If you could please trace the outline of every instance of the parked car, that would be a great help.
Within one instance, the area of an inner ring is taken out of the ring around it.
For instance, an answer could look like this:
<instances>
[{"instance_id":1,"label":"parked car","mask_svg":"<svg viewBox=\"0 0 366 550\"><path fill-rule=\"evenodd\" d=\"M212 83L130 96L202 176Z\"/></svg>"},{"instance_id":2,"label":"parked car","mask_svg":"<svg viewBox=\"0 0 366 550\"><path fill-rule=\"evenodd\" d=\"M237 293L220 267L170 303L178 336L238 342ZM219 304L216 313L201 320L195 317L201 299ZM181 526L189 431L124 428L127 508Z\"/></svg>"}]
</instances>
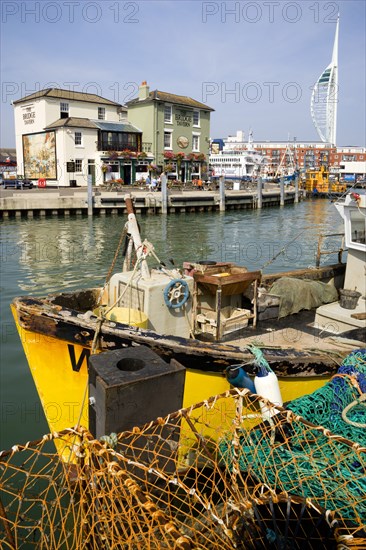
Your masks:
<instances>
[{"instance_id":1,"label":"parked car","mask_svg":"<svg viewBox=\"0 0 366 550\"><path fill-rule=\"evenodd\" d=\"M6 189L7 188L21 189L26 188L32 189L33 187L33 183L31 180L25 179L3 179L2 182L2 187Z\"/></svg>"}]
</instances>

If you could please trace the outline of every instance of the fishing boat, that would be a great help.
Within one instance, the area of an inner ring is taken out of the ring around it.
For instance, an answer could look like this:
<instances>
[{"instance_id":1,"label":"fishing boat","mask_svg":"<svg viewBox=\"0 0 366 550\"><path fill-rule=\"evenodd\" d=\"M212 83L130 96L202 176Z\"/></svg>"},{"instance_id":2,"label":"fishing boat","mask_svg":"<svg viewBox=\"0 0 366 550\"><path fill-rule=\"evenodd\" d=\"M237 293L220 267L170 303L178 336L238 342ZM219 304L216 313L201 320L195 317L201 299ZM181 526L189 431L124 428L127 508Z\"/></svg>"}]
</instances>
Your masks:
<instances>
[{"instance_id":1,"label":"fishing boat","mask_svg":"<svg viewBox=\"0 0 366 550\"><path fill-rule=\"evenodd\" d=\"M351 310L342 310L342 329L337 330L337 322L325 321L319 329L314 323L316 305L338 301L338 289L343 287L345 269L354 274L365 261L366 246L359 225L359 212L365 212L365 195L348 198L346 230L357 231L356 261L350 247L347 263L263 276L260 270L254 271L229 263L187 261L182 268L169 268L157 258L152 244L141 240L131 198L126 198L128 220L104 287L54 294L39 298L22 296L14 299L11 307L25 353L51 430L55 432L78 423L89 426L88 391L88 359L91 354L140 346L146 346L166 362L177 361L186 369L183 402L186 407L227 390L230 386L225 374L228 367L245 363L249 377L255 375L257 367L252 347L260 348L278 378L283 401L288 401L320 388L337 369L341 359L355 347L361 347L365 321L351 316ZM124 244L124 271L112 274L118 250ZM352 286L365 296L364 279L352 279ZM320 301L314 303L313 285L320 289ZM137 261L131 269L131 257L135 249ZM149 268L148 257L155 262L156 269ZM363 297L355 311L360 313L364 303ZM293 297L289 297L290 286ZM301 302L307 296L308 302Z\"/></svg>"},{"instance_id":2,"label":"fishing boat","mask_svg":"<svg viewBox=\"0 0 366 550\"><path fill-rule=\"evenodd\" d=\"M276 169L273 180L275 182L279 182L282 177L285 183L289 184L294 181L299 174L297 163L294 152L293 148L288 143L284 151L279 164Z\"/></svg>"},{"instance_id":3,"label":"fishing boat","mask_svg":"<svg viewBox=\"0 0 366 550\"><path fill-rule=\"evenodd\" d=\"M328 197L331 195L335 196L344 194L346 191L346 185L340 183L331 179L328 171L326 166L322 165L318 170L307 170L306 173L305 190L310 194L315 197Z\"/></svg>"}]
</instances>

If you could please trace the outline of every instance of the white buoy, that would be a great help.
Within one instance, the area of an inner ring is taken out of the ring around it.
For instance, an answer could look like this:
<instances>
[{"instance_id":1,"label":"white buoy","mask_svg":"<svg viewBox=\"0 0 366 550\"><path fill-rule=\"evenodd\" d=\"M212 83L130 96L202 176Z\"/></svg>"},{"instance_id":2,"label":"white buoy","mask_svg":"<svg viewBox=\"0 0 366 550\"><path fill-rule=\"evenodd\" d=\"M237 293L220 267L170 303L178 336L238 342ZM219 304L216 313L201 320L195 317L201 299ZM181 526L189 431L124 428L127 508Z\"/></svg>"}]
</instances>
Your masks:
<instances>
[{"instance_id":1,"label":"white buoy","mask_svg":"<svg viewBox=\"0 0 366 550\"><path fill-rule=\"evenodd\" d=\"M278 379L275 373L271 371L265 376L256 376L254 379L254 383L256 391L258 395L267 399L275 405L283 406L283 400L279 386ZM277 409L272 408L270 409L265 403L261 401L260 403L261 411L263 418L267 420L279 412Z\"/></svg>"}]
</instances>

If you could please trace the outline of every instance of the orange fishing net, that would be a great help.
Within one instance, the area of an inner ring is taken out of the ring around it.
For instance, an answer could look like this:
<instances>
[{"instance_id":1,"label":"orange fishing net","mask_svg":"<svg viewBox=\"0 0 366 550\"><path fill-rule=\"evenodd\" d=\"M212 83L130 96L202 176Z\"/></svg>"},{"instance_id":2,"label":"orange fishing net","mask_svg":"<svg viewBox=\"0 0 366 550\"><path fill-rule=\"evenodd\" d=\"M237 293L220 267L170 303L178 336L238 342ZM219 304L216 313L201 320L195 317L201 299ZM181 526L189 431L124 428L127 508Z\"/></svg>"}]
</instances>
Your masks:
<instances>
[{"instance_id":1,"label":"orange fishing net","mask_svg":"<svg viewBox=\"0 0 366 550\"><path fill-rule=\"evenodd\" d=\"M263 420L259 399L248 391L236 389L131 431L111 435L104 441L95 440L86 429L66 430L0 453L0 542L3 549L39 548L44 549L202 549L337 548L366 548L364 497L365 493L366 449L304 420L293 413L267 403L267 420Z\"/></svg>"}]
</instances>

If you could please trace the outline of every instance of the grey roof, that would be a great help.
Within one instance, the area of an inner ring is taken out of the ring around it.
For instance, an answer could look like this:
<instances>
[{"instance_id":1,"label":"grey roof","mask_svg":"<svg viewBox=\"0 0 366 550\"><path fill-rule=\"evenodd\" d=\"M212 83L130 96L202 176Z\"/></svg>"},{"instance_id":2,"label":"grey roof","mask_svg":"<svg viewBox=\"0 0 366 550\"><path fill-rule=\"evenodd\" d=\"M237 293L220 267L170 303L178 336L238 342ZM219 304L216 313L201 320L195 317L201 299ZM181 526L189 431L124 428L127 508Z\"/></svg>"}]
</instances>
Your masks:
<instances>
[{"instance_id":1,"label":"grey roof","mask_svg":"<svg viewBox=\"0 0 366 550\"><path fill-rule=\"evenodd\" d=\"M6 163L6 160L9 158L12 163L16 163L17 162L16 153L16 149L14 148L1 148L0 151L0 163Z\"/></svg>"},{"instance_id":2,"label":"grey roof","mask_svg":"<svg viewBox=\"0 0 366 550\"><path fill-rule=\"evenodd\" d=\"M208 111L214 111L214 109L202 103L187 96L183 96L156 90L150 92L147 98L142 100L138 98L136 98L126 103L128 107L132 107L138 104L154 101L161 101L174 104L181 105L188 107L200 109Z\"/></svg>"},{"instance_id":3,"label":"grey roof","mask_svg":"<svg viewBox=\"0 0 366 550\"><path fill-rule=\"evenodd\" d=\"M142 130L141 130L127 122L111 122L95 120L91 120L87 118L75 117L69 117L65 118L59 119L52 123L48 125L45 129L55 129L64 127L73 128L84 128L99 129L104 131L117 132L142 133Z\"/></svg>"},{"instance_id":4,"label":"grey roof","mask_svg":"<svg viewBox=\"0 0 366 550\"><path fill-rule=\"evenodd\" d=\"M13 100L13 104L17 104L23 102L38 99L42 97L47 97L59 99L63 99L77 101L90 102L100 104L113 105L119 107L123 106L120 104L95 94L86 93L69 90L65 90L57 88L46 88L48 89L41 90L14 101Z\"/></svg>"},{"instance_id":5,"label":"grey roof","mask_svg":"<svg viewBox=\"0 0 366 550\"><path fill-rule=\"evenodd\" d=\"M89 128L96 129L95 124L91 120L87 118L75 117L70 117L66 118L61 118L52 123L48 125L45 129L55 129L63 127L84 128Z\"/></svg>"},{"instance_id":6,"label":"grey roof","mask_svg":"<svg viewBox=\"0 0 366 550\"><path fill-rule=\"evenodd\" d=\"M120 123L95 120L91 122L93 122L98 129L105 131L118 132L139 133L143 133L140 129L127 122L122 122Z\"/></svg>"}]
</instances>

